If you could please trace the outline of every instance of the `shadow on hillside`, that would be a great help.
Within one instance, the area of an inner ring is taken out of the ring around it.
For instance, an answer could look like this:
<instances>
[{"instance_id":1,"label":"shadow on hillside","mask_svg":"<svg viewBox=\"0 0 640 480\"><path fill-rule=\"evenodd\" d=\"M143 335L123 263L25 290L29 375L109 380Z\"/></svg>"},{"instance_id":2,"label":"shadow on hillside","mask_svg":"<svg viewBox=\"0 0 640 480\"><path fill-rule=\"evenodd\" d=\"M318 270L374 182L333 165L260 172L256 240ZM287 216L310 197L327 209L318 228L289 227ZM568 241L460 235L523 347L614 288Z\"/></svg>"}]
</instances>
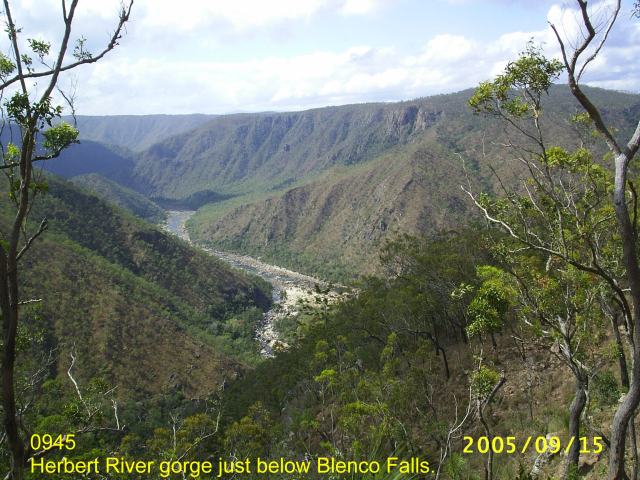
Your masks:
<instances>
[{"instance_id":1,"label":"shadow on hillside","mask_svg":"<svg viewBox=\"0 0 640 480\"><path fill-rule=\"evenodd\" d=\"M196 192L185 198L180 199L161 197L151 197L151 200L161 207L166 210L196 210L206 204L220 202L234 197L236 195L223 194L210 190L201 190L203 191Z\"/></svg>"}]
</instances>

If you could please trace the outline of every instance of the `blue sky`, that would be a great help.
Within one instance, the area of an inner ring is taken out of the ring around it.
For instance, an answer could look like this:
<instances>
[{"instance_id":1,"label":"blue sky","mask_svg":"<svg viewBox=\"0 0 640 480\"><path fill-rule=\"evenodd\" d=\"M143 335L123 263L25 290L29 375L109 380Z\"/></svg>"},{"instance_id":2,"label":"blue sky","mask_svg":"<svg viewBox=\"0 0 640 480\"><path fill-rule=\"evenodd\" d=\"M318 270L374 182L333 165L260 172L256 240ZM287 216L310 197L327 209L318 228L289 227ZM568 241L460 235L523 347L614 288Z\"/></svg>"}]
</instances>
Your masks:
<instances>
[{"instance_id":1,"label":"blue sky","mask_svg":"<svg viewBox=\"0 0 640 480\"><path fill-rule=\"evenodd\" d=\"M558 49L548 27L548 20L560 25L568 39L576 37L574 1L531 0L179 0L136 0L127 32L118 48L102 61L63 77L61 86L76 90L77 111L81 114L214 113L274 110L294 110L329 105L374 101L393 101L467 89L499 72L509 59L513 59L531 37L544 44L548 55L558 55ZM633 1L626 1L607 46L584 80L591 85L640 92L640 20L629 18ZM60 35L59 0L23 0L14 7L14 18L27 37L55 40ZM81 0L74 34L87 36L94 51L104 42L114 22L120 0ZM611 0L590 3L603 19L610 10Z\"/></svg>"}]
</instances>

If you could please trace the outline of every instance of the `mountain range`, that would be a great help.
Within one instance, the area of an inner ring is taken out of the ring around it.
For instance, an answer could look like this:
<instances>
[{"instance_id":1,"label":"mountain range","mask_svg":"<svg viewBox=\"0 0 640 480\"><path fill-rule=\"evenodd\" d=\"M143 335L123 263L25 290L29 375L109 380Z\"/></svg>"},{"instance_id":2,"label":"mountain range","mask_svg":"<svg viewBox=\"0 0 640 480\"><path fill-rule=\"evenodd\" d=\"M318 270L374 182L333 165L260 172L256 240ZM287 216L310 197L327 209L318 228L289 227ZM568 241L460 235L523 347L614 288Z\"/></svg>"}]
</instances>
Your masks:
<instances>
[{"instance_id":1,"label":"mountain range","mask_svg":"<svg viewBox=\"0 0 640 480\"><path fill-rule=\"evenodd\" d=\"M475 212L459 186L467 185L490 192L498 186L496 174L506 182L518 180L520 166L506 154L503 145L511 139L500 124L473 114L467 103L471 90L403 102L349 105L296 112L222 115L213 117L196 116L80 118L81 142L46 167L68 178L95 173L128 190L105 189L106 180L80 180L111 200L136 192L166 208L199 210L188 225L192 237L203 244L250 254L334 280L342 280L377 271L377 254L386 241L400 234L423 234L452 228L471 219ZM579 109L567 88L553 86L548 94L544 126L552 143L570 143L575 128L568 118ZM622 135L627 134L640 107L640 95L589 88L588 92L597 104L606 105L605 114ZM130 132L141 132L139 141L133 141Z\"/></svg>"}]
</instances>

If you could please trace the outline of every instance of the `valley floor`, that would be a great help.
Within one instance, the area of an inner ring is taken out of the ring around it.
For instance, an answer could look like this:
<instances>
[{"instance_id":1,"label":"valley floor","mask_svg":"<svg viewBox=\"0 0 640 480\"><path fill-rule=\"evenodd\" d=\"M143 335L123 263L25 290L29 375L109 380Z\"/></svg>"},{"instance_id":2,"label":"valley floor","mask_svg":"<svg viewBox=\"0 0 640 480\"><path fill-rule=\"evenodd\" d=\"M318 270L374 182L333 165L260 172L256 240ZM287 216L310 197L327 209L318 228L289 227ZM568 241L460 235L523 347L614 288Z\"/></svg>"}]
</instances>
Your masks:
<instances>
[{"instance_id":1,"label":"valley floor","mask_svg":"<svg viewBox=\"0 0 640 480\"><path fill-rule=\"evenodd\" d=\"M260 345L261 354L266 357L272 357L276 345L286 348L286 344L280 340L274 324L282 317L296 314L302 302L312 297L316 286L326 287L326 282L319 279L264 262L251 256L220 251L195 245L210 254L224 261L234 267L260 277L269 282L273 287L273 307L265 315L256 333L256 338ZM185 224L195 212L190 210L182 211L173 210L167 212L167 219L163 228L193 245Z\"/></svg>"}]
</instances>

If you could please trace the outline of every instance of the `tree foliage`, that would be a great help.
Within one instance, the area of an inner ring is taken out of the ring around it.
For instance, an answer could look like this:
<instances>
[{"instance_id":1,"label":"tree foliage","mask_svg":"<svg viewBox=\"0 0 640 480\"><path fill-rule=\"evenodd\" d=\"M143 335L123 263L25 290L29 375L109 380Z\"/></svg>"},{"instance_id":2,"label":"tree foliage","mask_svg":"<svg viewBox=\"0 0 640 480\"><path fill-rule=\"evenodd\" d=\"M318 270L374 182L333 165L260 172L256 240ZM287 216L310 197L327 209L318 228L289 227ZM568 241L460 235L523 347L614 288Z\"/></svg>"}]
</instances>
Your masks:
<instances>
[{"instance_id":1,"label":"tree foliage","mask_svg":"<svg viewBox=\"0 0 640 480\"><path fill-rule=\"evenodd\" d=\"M49 42L31 38L24 42L22 29L14 20L10 3L5 0L3 12L9 49L0 53L0 95L9 97L3 104L2 129L18 129L20 142L3 148L3 163L0 167L7 178L7 194L14 207L13 218L8 227L1 232L0 253L0 309L2 316L2 359L0 363L2 384L2 404L5 437L9 448L11 461L8 478L19 480L23 478L27 460L34 454L24 437L23 413L16 404L16 385L15 372L17 332L20 326L19 306L26 300L20 296L20 261L35 241L47 228L47 222L44 218L35 230L30 229L29 217L36 197L47 189L39 173L34 167L35 162L53 159L77 140L78 132L73 126L63 123L54 125L54 121L61 116L63 108L52 99L61 72L95 61L114 48L120 38L124 24L128 21L133 1L119 11L117 26L106 47L95 58L88 55L75 56L75 61L68 62L66 54L71 37L71 32L78 1L62 2L63 33L58 51L53 53ZM83 45L80 38L75 45Z\"/></svg>"}]
</instances>

